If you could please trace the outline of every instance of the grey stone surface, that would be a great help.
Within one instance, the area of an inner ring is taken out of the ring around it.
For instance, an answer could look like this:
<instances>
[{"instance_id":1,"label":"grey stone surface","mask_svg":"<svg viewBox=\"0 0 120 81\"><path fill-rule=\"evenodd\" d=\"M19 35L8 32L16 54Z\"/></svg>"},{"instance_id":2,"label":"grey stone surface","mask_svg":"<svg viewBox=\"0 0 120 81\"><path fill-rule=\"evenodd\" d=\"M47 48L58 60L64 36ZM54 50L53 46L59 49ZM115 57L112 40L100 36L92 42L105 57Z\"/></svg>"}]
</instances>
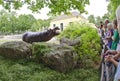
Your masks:
<instances>
[{"instance_id":1,"label":"grey stone surface","mask_svg":"<svg viewBox=\"0 0 120 81\"><path fill-rule=\"evenodd\" d=\"M78 56L76 52L74 51L73 47L65 45L60 45L52 44L48 46L52 49L51 52L44 54L45 55L41 57L43 63L48 66L56 70L61 72L65 72L69 71L74 68L77 62Z\"/></svg>"},{"instance_id":2,"label":"grey stone surface","mask_svg":"<svg viewBox=\"0 0 120 81\"><path fill-rule=\"evenodd\" d=\"M0 45L0 55L8 58L12 58L16 59L29 57L30 56L32 52L31 49L31 45L27 43L20 41L13 41L9 42L6 42Z\"/></svg>"}]
</instances>

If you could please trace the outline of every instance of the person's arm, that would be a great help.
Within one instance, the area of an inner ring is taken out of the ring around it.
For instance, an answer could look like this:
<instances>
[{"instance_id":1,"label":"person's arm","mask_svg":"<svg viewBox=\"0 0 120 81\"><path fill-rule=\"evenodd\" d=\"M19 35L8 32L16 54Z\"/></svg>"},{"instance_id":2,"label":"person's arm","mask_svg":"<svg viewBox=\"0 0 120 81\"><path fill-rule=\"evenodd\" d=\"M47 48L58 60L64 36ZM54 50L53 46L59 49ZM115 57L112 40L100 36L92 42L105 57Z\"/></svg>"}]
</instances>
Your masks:
<instances>
[{"instance_id":1,"label":"person's arm","mask_svg":"<svg viewBox=\"0 0 120 81\"><path fill-rule=\"evenodd\" d=\"M107 49L106 54L110 54L113 55L117 54L117 51L115 50L108 50Z\"/></svg>"},{"instance_id":2,"label":"person's arm","mask_svg":"<svg viewBox=\"0 0 120 81\"><path fill-rule=\"evenodd\" d=\"M108 57L107 55L105 61L108 62L112 62L112 64L114 64L117 68L118 64L118 63L112 56L108 55Z\"/></svg>"},{"instance_id":3,"label":"person's arm","mask_svg":"<svg viewBox=\"0 0 120 81\"><path fill-rule=\"evenodd\" d=\"M120 58L120 51L118 51L117 54L114 55L113 58L116 59Z\"/></svg>"},{"instance_id":4,"label":"person's arm","mask_svg":"<svg viewBox=\"0 0 120 81\"><path fill-rule=\"evenodd\" d=\"M118 66L118 62L116 60L112 59L111 62L117 67Z\"/></svg>"},{"instance_id":5,"label":"person's arm","mask_svg":"<svg viewBox=\"0 0 120 81\"><path fill-rule=\"evenodd\" d=\"M120 59L119 55L120 56L119 54L116 54L113 58L117 60L119 57Z\"/></svg>"},{"instance_id":6,"label":"person's arm","mask_svg":"<svg viewBox=\"0 0 120 81\"><path fill-rule=\"evenodd\" d=\"M118 31L116 29L112 38L113 41L115 41L118 36Z\"/></svg>"}]
</instances>

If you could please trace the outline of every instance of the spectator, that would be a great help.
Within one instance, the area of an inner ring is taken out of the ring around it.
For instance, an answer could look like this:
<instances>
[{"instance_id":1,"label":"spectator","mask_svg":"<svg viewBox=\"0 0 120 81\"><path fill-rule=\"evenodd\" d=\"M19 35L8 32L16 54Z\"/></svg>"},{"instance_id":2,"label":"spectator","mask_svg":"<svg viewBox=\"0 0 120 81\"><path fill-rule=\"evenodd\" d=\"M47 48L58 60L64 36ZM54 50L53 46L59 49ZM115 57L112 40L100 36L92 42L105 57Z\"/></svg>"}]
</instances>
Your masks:
<instances>
[{"instance_id":1,"label":"spectator","mask_svg":"<svg viewBox=\"0 0 120 81\"><path fill-rule=\"evenodd\" d=\"M117 20L114 20L113 23L114 27L114 31L112 39L113 39L112 43L111 50L107 50L105 54L105 55L112 54L114 55L118 53L116 52L120 50L120 43L118 43L119 41L119 35L117 25Z\"/></svg>"},{"instance_id":2,"label":"spectator","mask_svg":"<svg viewBox=\"0 0 120 81\"><path fill-rule=\"evenodd\" d=\"M107 26L107 30L105 39L107 43L106 44L110 49L112 44L112 40L113 30L112 32L113 28L113 24L112 23L108 23Z\"/></svg>"},{"instance_id":3,"label":"spectator","mask_svg":"<svg viewBox=\"0 0 120 81\"><path fill-rule=\"evenodd\" d=\"M114 31L112 39L113 40L112 43L111 50L116 50L118 42L119 42L119 35L117 25L116 26L117 21L115 20L113 21L114 27Z\"/></svg>"},{"instance_id":4,"label":"spectator","mask_svg":"<svg viewBox=\"0 0 120 81\"><path fill-rule=\"evenodd\" d=\"M120 61L118 62L114 59L119 59L120 57L120 49L116 49L118 50L113 52L115 53L114 57L113 57L109 55L106 57L106 61L108 62L112 62L117 68L116 75L115 73L114 81L120 81ZM117 23L118 27L118 31L120 35L120 6L119 6L116 11L117 22L119 23Z\"/></svg>"},{"instance_id":5,"label":"spectator","mask_svg":"<svg viewBox=\"0 0 120 81\"><path fill-rule=\"evenodd\" d=\"M99 31L101 38L104 38L104 33L102 21L100 23L100 28L99 26L100 30Z\"/></svg>"},{"instance_id":6,"label":"spectator","mask_svg":"<svg viewBox=\"0 0 120 81\"><path fill-rule=\"evenodd\" d=\"M105 20L104 29L104 33L106 36L107 28L107 24L110 23L108 19Z\"/></svg>"},{"instance_id":7,"label":"spectator","mask_svg":"<svg viewBox=\"0 0 120 81\"><path fill-rule=\"evenodd\" d=\"M110 56L111 55L106 56L106 60L105 61L113 63L117 68L117 70L115 76L114 81L120 81L120 62L116 61L116 60L120 58L120 51L118 52L117 53L114 57Z\"/></svg>"}]
</instances>

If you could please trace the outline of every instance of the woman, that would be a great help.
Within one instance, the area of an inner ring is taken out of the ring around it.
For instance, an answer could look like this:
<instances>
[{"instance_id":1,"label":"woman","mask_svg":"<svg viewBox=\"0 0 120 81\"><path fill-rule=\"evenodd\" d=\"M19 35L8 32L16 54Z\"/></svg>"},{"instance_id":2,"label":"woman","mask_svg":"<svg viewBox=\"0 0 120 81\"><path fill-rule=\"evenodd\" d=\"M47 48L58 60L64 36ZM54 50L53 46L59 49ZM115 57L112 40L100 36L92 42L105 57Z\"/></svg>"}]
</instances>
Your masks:
<instances>
[{"instance_id":1,"label":"woman","mask_svg":"<svg viewBox=\"0 0 120 81\"><path fill-rule=\"evenodd\" d=\"M113 21L114 27L114 31L112 39L113 40L112 43L111 50L116 50L118 42L119 42L119 35L117 25L117 20L115 20Z\"/></svg>"},{"instance_id":2,"label":"woman","mask_svg":"<svg viewBox=\"0 0 120 81\"><path fill-rule=\"evenodd\" d=\"M112 23L108 23L107 26L107 30L105 40L107 41L107 45L110 49L112 44L112 40L113 30L112 32L113 28L113 24Z\"/></svg>"}]
</instances>

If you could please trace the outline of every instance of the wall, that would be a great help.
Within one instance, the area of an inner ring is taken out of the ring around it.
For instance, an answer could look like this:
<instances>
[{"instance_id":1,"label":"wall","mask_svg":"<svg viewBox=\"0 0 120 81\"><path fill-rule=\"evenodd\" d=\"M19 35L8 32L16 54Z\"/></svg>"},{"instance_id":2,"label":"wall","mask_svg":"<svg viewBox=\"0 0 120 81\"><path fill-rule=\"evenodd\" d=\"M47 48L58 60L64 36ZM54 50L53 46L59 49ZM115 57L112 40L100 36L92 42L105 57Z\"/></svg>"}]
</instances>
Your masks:
<instances>
[{"instance_id":1,"label":"wall","mask_svg":"<svg viewBox=\"0 0 120 81\"><path fill-rule=\"evenodd\" d=\"M81 18L80 16L74 17L76 16L65 19L55 21L51 21L50 26L50 28L53 28L53 24L54 24L59 27L60 27L60 23L63 23L63 28L64 30L69 23L70 25L70 21L72 23L73 22L77 22L75 21L80 22L86 22L86 20Z\"/></svg>"}]
</instances>

